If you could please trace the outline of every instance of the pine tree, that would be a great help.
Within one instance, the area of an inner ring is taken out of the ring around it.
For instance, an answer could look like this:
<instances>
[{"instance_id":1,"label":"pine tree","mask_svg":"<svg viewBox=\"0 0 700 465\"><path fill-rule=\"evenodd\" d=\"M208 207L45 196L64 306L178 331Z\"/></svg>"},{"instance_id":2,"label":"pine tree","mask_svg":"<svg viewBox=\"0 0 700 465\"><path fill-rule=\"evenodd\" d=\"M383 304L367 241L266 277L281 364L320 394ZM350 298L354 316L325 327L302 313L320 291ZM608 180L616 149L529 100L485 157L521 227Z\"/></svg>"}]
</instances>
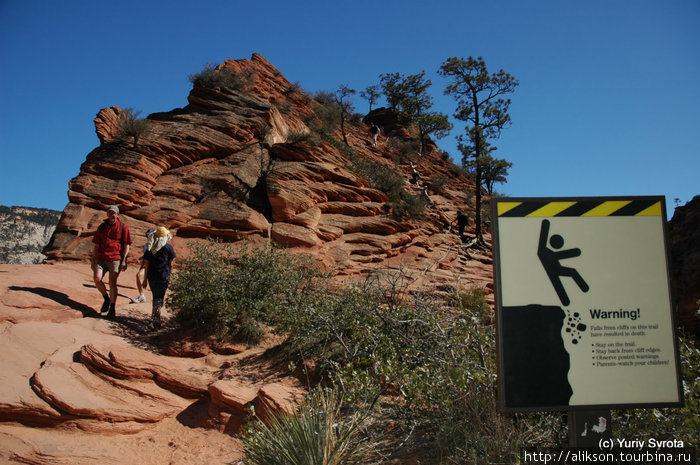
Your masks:
<instances>
[{"instance_id":1,"label":"pine tree","mask_svg":"<svg viewBox=\"0 0 700 465\"><path fill-rule=\"evenodd\" d=\"M488 141L499 137L502 129L508 126L511 121L508 111L511 101L502 96L513 92L519 83L514 77L502 70L489 74L483 58L474 59L472 56L467 59L452 57L443 62L438 72L442 76L451 78L452 82L445 88L445 94L454 96L458 104L455 117L466 123L465 136L460 136L460 149L464 156L463 161L469 157L474 158L476 200L475 219L477 242L483 244L482 220L481 215L483 171L482 158L488 155L490 145Z\"/></svg>"}]
</instances>

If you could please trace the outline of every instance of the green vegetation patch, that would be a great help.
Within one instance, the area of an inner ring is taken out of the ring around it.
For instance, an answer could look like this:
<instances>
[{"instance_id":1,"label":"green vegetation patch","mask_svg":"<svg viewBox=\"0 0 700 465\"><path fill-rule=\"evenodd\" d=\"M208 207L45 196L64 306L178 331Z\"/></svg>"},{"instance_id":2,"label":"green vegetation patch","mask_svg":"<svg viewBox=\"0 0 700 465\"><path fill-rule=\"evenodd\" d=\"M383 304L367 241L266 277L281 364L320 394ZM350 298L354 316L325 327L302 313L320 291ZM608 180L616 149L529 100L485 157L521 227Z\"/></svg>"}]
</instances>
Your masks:
<instances>
[{"instance_id":1,"label":"green vegetation patch","mask_svg":"<svg viewBox=\"0 0 700 465\"><path fill-rule=\"evenodd\" d=\"M215 241L191 245L191 254L174 274L170 288L169 305L176 313L175 319L183 329L196 331L206 335L214 335L223 340L236 340L254 344L260 341L264 334L263 327L273 321L274 316L283 311L293 311L304 303L313 280L322 275L306 257L293 256L276 246L254 248L248 245L236 246Z\"/></svg>"}]
</instances>

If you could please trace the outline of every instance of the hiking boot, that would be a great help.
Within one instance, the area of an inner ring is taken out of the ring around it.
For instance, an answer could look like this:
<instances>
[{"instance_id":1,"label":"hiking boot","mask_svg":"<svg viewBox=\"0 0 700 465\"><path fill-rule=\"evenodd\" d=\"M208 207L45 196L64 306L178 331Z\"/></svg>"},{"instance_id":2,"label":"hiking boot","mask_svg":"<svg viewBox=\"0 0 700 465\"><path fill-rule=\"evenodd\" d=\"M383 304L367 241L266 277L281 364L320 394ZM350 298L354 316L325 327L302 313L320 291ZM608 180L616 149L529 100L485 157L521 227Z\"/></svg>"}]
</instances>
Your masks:
<instances>
[{"instance_id":1,"label":"hiking boot","mask_svg":"<svg viewBox=\"0 0 700 465\"><path fill-rule=\"evenodd\" d=\"M113 320L115 317L115 304L110 304L109 306L109 310L106 316L107 319L109 320Z\"/></svg>"},{"instance_id":2,"label":"hiking boot","mask_svg":"<svg viewBox=\"0 0 700 465\"><path fill-rule=\"evenodd\" d=\"M147 329L150 331L158 331L161 327L161 322L159 321L152 321L148 324Z\"/></svg>"},{"instance_id":3,"label":"hiking boot","mask_svg":"<svg viewBox=\"0 0 700 465\"><path fill-rule=\"evenodd\" d=\"M104 313L108 311L110 306L110 300L108 295L105 295L104 297L104 301L100 310L100 313Z\"/></svg>"},{"instance_id":4,"label":"hiking boot","mask_svg":"<svg viewBox=\"0 0 700 465\"><path fill-rule=\"evenodd\" d=\"M133 299L132 298L132 303L142 303L146 302L146 297L144 294L140 294L137 298Z\"/></svg>"}]
</instances>

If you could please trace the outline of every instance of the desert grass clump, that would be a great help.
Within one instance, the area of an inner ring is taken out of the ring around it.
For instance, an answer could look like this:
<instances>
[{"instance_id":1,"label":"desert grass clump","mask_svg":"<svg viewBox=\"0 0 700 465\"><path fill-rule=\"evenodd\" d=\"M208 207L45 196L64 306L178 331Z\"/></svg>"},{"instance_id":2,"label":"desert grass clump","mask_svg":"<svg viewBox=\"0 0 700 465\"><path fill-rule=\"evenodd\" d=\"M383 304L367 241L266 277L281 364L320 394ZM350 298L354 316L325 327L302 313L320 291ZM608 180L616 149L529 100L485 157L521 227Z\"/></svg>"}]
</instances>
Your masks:
<instances>
[{"instance_id":1,"label":"desert grass clump","mask_svg":"<svg viewBox=\"0 0 700 465\"><path fill-rule=\"evenodd\" d=\"M320 389L311 393L296 413L280 413L272 417L265 423L258 421L249 426L243 437L245 465L346 465L375 463L378 441L368 434L368 411L346 409L337 391Z\"/></svg>"}]
</instances>

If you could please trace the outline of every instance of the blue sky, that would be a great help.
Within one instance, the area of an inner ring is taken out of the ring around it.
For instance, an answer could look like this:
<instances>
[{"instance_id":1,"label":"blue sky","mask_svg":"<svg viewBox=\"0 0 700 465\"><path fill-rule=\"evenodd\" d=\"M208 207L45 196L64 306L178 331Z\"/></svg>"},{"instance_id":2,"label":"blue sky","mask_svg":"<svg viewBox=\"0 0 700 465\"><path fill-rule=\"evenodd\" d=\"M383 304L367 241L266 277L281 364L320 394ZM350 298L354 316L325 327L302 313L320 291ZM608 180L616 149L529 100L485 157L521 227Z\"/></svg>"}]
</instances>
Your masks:
<instances>
[{"instance_id":1,"label":"blue sky","mask_svg":"<svg viewBox=\"0 0 700 465\"><path fill-rule=\"evenodd\" d=\"M62 210L67 203L68 180L77 175L86 155L98 145L92 120L100 109L108 106L133 107L146 115L185 106L191 85L188 76L201 70L205 64L250 57L255 51L263 55L287 77L309 91L334 90L342 83L358 90L377 83L380 73L414 74L426 70L437 110L452 116L456 106L452 97L442 95L446 81L435 73L446 57L482 56L491 72L503 69L521 82L511 99L512 126L502 133L495 156L514 162L507 182L495 188L504 195L521 196L666 195L670 218L676 197L683 204L700 193L700 8L699 0L474 1L323 1L285 2L199 1L0 0L0 205L32 206ZM454 134L437 142L458 160L455 137L464 127L456 120ZM368 104L358 97L355 110L366 113Z\"/></svg>"}]
</instances>

